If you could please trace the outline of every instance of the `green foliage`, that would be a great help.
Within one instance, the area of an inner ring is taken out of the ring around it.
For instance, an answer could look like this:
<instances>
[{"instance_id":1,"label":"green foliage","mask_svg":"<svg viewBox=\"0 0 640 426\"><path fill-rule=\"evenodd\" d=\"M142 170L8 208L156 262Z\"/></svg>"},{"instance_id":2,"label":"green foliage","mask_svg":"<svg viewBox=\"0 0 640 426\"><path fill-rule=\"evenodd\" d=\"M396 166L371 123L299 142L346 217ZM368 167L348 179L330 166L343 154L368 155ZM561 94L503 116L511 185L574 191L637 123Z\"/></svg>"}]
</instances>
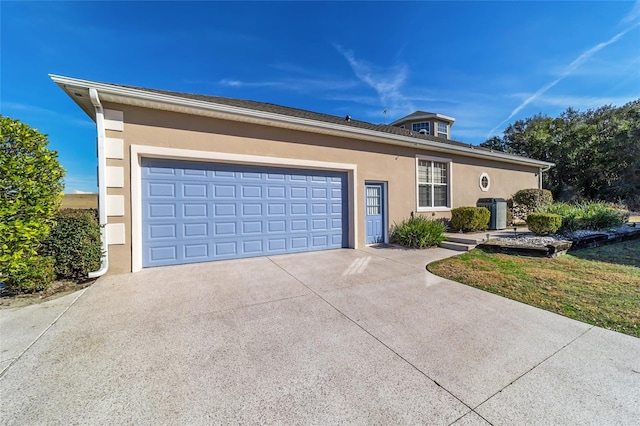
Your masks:
<instances>
[{"instance_id":1,"label":"green foliage","mask_svg":"<svg viewBox=\"0 0 640 426\"><path fill-rule=\"evenodd\" d=\"M601 230L620 226L629 218L629 211L613 208L608 203L596 202L584 202L582 203L556 203L541 210L541 212L557 214L562 217L562 224L560 231L565 233L580 230Z\"/></svg>"},{"instance_id":2,"label":"green foliage","mask_svg":"<svg viewBox=\"0 0 640 426\"><path fill-rule=\"evenodd\" d=\"M100 267L102 251L100 237L100 229L96 210L65 209L60 211L55 225L41 247L40 253L55 258L55 271L58 278L77 280L85 280L89 272L96 270Z\"/></svg>"},{"instance_id":3,"label":"green foliage","mask_svg":"<svg viewBox=\"0 0 640 426\"><path fill-rule=\"evenodd\" d=\"M527 217L526 222L530 231L537 235L546 235L557 232L560 228L562 224L562 218L559 214L532 212Z\"/></svg>"},{"instance_id":4,"label":"green foliage","mask_svg":"<svg viewBox=\"0 0 640 426\"><path fill-rule=\"evenodd\" d=\"M544 187L550 189L557 200L603 200L612 202L622 200L631 208L635 208L640 190L640 118L640 98L621 107L606 106L584 112L580 112L570 108L555 118L539 115L514 122L504 132L501 138L493 137L480 145L484 147L555 163L556 165L543 175Z\"/></svg>"},{"instance_id":5,"label":"green foliage","mask_svg":"<svg viewBox=\"0 0 640 426\"><path fill-rule=\"evenodd\" d=\"M57 159L57 152L47 149L48 140L46 136L18 120L0 115L0 279L9 288L15 290L40 288L48 279L48 260L37 260L37 249L48 234L60 204L63 186L62 180L64 171ZM45 281L37 282L41 278Z\"/></svg>"},{"instance_id":6,"label":"green foliage","mask_svg":"<svg viewBox=\"0 0 640 426\"><path fill-rule=\"evenodd\" d=\"M444 234L446 227L441 221L432 220L420 215L403 220L400 224L395 224L391 232L391 241L406 247L415 248L422 248L436 246L445 240Z\"/></svg>"},{"instance_id":7,"label":"green foliage","mask_svg":"<svg viewBox=\"0 0 640 426\"><path fill-rule=\"evenodd\" d=\"M33 292L46 289L48 285L55 279L54 259L52 257L36 255L30 256L23 256L19 262L7 263L3 271L8 277L5 283L9 289L18 292Z\"/></svg>"},{"instance_id":8,"label":"green foliage","mask_svg":"<svg viewBox=\"0 0 640 426\"><path fill-rule=\"evenodd\" d=\"M452 209L451 213L451 223L454 229L466 232L482 231L487 229L490 218L490 211L484 207L460 207Z\"/></svg>"},{"instance_id":9,"label":"green foliage","mask_svg":"<svg viewBox=\"0 0 640 426\"><path fill-rule=\"evenodd\" d=\"M515 193L509 201L512 212L512 220L515 219L518 221L525 221L528 215L532 212L537 211L542 208L549 206L553 203L553 197L551 191L544 189L533 188L529 189L524 189Z\"/></svg>"}]
</instances>

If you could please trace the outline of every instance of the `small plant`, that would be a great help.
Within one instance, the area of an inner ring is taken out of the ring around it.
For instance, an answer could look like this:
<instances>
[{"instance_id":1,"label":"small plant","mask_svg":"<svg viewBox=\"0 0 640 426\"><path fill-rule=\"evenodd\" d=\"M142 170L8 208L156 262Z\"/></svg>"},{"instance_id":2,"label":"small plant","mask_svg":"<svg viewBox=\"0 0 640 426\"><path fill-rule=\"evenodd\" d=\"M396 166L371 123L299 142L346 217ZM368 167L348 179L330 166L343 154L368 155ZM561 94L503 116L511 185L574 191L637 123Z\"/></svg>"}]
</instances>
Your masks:
<instances>
[{"instance_id":1,"label":"small plant","mask_svg":"<svg viewBox=\"0 0 640 426\"><path fill-rule=\"evenodd\" d=\"M446 227L442 222L430 219L420 215L403 220L400 224L394 224L391 233L391 241L406 247L415 248L423 248L436 246L445 240L444 234Z\"/></svg>"},{"instance_id":2,"label":"small plant","mask_svg":"<svg viewBox=\"0 0 640 426\"><path fill-rule=\"evenodd\" d=\"M484 207L459 207L453 209L451 212L451 223L454 228L461 231L466 232L482 231L487 229L490 218L490 211Z\"/></svg>"},{"instance_id":3,"label":"small plant","mask_svg":"<svg viewBox=\"0 0 640 426\"><path fill-rule=\"evenodd\" d=\"M67 209L60 211L56 224L52 229L48 237L44 242L40 250L41 254L52 256L55 260L55 270L57 277L79 281L85 280L88 273L99 268L101 259L100 229L95 210Z\"/></svg>"},{"instance_id":4,"label":"small plant","mask_svg":"<svg viewBox=\"0 0 640 426\"><path fill-rule=\"evenodd\" d=\"M562 218L559 214L546 213L532 212L527 217L526 222L530 231L537 235L546 235L557 232L560 228L562 224Z\"/></svg>"}]
</instances>

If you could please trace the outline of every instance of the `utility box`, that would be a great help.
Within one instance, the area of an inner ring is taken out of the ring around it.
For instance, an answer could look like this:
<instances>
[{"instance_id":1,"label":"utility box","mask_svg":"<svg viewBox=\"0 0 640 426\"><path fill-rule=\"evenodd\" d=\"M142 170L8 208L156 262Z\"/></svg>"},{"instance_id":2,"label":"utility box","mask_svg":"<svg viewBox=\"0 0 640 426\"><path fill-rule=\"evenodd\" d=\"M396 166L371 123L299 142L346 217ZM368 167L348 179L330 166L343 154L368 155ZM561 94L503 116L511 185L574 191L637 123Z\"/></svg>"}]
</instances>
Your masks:
<instances>
[{"instance_id":1,"label":"utility box","mask_svg":"<svg viewBox=\"0 0 640 426\"><path fill-rule=\"evenodd\" d=\"M486 207L490 212L489 230L501 230L507 228L507 203L505 199L501 198L480 198L477 203L477 207Z\"/></svg>"}]
</instances>

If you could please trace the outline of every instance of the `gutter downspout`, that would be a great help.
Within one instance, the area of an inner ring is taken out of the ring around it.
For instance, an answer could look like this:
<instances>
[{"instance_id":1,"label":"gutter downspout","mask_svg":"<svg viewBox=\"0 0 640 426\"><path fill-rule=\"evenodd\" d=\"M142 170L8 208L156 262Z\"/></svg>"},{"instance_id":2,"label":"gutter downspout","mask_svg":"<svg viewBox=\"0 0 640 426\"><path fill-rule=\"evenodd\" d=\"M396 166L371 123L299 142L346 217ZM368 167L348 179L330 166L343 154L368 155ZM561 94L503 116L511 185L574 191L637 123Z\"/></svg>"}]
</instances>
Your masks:
<instances>
[{"instance_id":1,"label":"gutter downspout","mask_svg":"<svg viewBox=\"0 0 640 426\"><path fill-rule=\"evenodd\" d=\"M89 93L91 101L95 108L97 131L98 165L99 213L99 218L101 241L102 250L101 267L96 271L87 273L89 278L96 278L102 276L107 272L109 264L108 259L107 228L107 216L106 201L107 197L106 178L106 157L104 147L106 135L104 120L104 113L96 88L90 88Z\"/></svg>"},{"instance_id":2,"label":"gutter downspout","mask_svg":"<svg viewBox=\"0 0 640 426\"><path fill-rule=\"evenodd\" d=\"M539 189L543 189L543 173L549 170L553 166L545 166L547 167L542 167L540 168L539 179Z\"/></svg>"}]
</instances>

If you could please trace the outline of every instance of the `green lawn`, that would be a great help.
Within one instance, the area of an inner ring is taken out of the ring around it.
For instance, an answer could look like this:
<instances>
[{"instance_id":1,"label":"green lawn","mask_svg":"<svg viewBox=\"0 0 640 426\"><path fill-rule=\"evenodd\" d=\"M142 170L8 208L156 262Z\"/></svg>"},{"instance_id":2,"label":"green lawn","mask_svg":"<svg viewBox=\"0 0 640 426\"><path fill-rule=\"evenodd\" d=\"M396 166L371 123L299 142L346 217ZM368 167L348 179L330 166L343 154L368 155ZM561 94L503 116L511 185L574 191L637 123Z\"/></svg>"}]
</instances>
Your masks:
<instances>
[{"instance_id":1,"label":"green lawn","mask_svg":"<svg viewBox=\"0 0 640 426\"><path fill-rule=\"evenodd\" d=\"M581 321L640 338L640 239L581 251L551 259L487 253L477 248L467 253L430 264L427 268L434 274Z\"/></svg>"}]
</instances>

